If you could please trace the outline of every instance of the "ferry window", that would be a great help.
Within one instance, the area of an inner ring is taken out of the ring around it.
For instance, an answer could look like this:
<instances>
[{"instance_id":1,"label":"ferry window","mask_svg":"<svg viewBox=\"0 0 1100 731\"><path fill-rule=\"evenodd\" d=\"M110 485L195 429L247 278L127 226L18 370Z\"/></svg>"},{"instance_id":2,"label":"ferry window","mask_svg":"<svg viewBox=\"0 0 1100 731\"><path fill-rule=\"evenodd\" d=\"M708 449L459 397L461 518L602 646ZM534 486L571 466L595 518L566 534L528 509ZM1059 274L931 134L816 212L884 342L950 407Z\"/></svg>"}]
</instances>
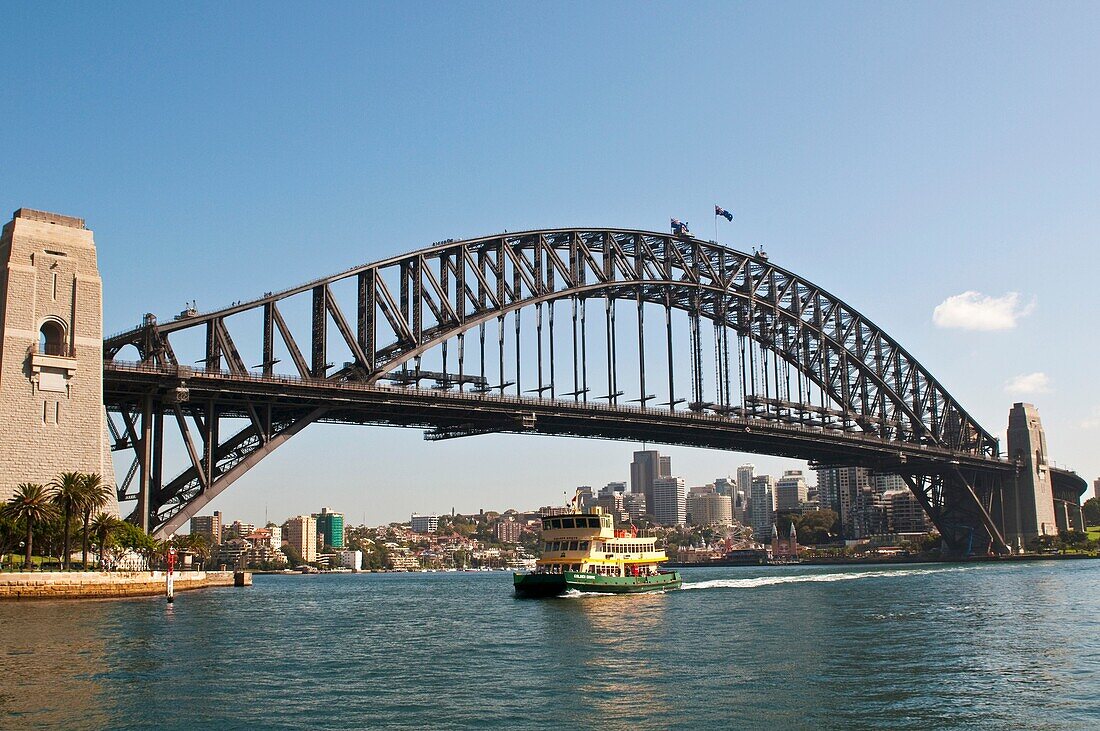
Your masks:
<instances>
[{"instance_id":1,"label":"ferry window","mask_svg":"<svg viewBox=\"0 0 1100 731\"><path fill-rule=\"evenodd\" d=\"M565 529L571 529L575 527L575 522L573 518L562 518L562 527Z\"/></svg>"},{"instance_id":2,"label":"ferry window","mask_svg":"<svg viewBox=\"0 0 1100 731\"><path fill-rule=\"evenodd\" d=\"M579 545L579 550L583 551L587 551L589 547L589 541L581 541Z\"/></svg>"},{"instance_id":3,"label":"ferry window","mask_svg":"<svg viewBox=\"0 0 1100 731\"><path fill-rule=\"evenodd\" d=\"M561 519L556 518L551 520L551 529L559 529L562 527L562 523Z\"/></svg>"},{"instance_id":4,"label":"ferry window","mask_svg":"<svg viewBox=\"0 0 1100 731\"><path fill-rule=\"evenodd\" d=\"M571 541L568 545L568 550L573 551L577 551L578 549L578 542L576 541Z\"/></svg>"},{"instance_id":5,"label":"ferry window","mask_svg":"<svg viewBox=\"0 0 1100 731\"><path fill-rule=\"evenodd\" d=\"M587 524L589 528L599 528L600 524L599 519L595 517L590 517L592 518L588 518Z\"/></svg>"},{"instance_id":6,"label":"ferry window","mask_svg":"<svg viewBox=\"0 0 1100 731\"><path fill-rule=\"evenodd\" d=\"M544 519L542 524L543 530L549 530L551 527L551 521L548 519Z\"/></svg>"}]
</instances>

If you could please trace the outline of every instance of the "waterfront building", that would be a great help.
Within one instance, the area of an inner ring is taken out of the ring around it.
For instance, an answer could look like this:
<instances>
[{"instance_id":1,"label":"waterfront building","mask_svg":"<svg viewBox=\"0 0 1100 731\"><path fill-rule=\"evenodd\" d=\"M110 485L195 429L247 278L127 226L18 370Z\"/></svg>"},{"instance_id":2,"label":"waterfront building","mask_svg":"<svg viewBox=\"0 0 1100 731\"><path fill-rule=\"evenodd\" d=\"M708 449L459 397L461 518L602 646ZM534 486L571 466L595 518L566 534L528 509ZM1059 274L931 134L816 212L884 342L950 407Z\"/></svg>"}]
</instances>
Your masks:
<instances>
[{"instance_id":1,"label":"waterfront building","mask_svg":"<svg viewBox=\"0 0 1100 731\"><path fill-rule=\"evenodd\" d=\"M510 517L498 521L493 527L494 536L499 542L514 544L519 542L523 527L521 523Z\"/></svg>"},{"instance_id":2,"label":"waterfront building","mask_svg":"<svg viewBox=\"0 0 1100 731\"><path fill-rule=\"evenodd\" d=\"M768 475L761 475L752 477L749 501L749 518L755 540L763 544L767 539L774 521L774 478Z\"/></svg>"},{"instance_id":3,"label":"waterfront building","mask_svg":"<svg viewBox=\"0 0 1100 731\"><path fill-rule=\"evenodd\" d=\"M362 568L363 562L363 554L361 550L342 550L337 552L336 555L339 567L358 572Z\"/></svg>"},{"instance_id":4,"label":"waterfront building","mask_svg":"<svg viewBox=\"0 0 1100 731\"><path fill-rule=\"evenodd\" d=\"M219 544L212 552L213 566L222 567L232 570L245 565L247 556L252 549L252 543L242 538L233 538Z\"/></svg>"},{"instance_id":5,"label":"waterfront building","mask_svg":"<svg viewBox=\"0 0 1100 731\"><path fill-rule=\"evenodd\" d=\"M313 563L318 558L316 520L311 516L302 515L289 518L284 524L282 530L282 540L301 556L306 563Z\"/></svg>"},{"instance_id":6,"label":"waterfront building","mask_svg":"<svg viewBox=\"0 0 1100 731\"><path fill-rule=\"evenodd\" d=\"M254 524L244 522L236 520L227 526L223 526L222 531L223 540L233 537L240 538L245 538L250 534L254 532L255 528Z\"/></svg>"},{"instance_id":7,"label":"waterfront building","mask_svg":"<svg viewBox=\"0 0 1100 731\"><path fill-rule=\"evenodd\" d=\"M638 493L628 492L623 495L623 506L628 515L629 519L633 522L637 522L643 519L647 512L646 496L642 493Z\"/></svg>"},{"instance_id":8,"label":"waterfront building","mask_svg":"<svg viewBox=\"0 0 1100 731\"><path fill-rule=\"evenodd\" d=\"M785 560L798 559L799 551L797 540L797 535L794 523L792 521L787 538L780 539L777 526L773 523L772 530L771 553L773 559L781 559Z\"/></svg>"},{"instance_id":9,"label":"waterfront building","mask_svg":"<svg viewBox=\"0 0 1100 731\"><path fill-rule=\"evenodd\" d=\"M328 507L322 507L321 512L312 516L317 524L318 536L322 546L329 546L336 549L342 549L344 545L344 514L330 511Z\"/></svg>"},{"instance_id":10,"label":"waterfront building","mask_svg":"<svg viewBox=\"0 0 1100 731\"><path fill-rule=\"evenodd\" d=\"M869 469L861 467L817 467L819 494L822 507L826 507L826 498L832 498L832 507L838 514L840 520L841 534L846 539L853 540L885 531L872 529L881 522L880 516L876 515L874 480L874 476Z\"/></svg>"},{"instance_id":11,"label":"waterfront building","mask_svg":"<svg viewBox=\"0 0 1100 731\"><path fill-rule=\"evenodd\" d=\"M801 470L787 470L778 480L775 487L776 509L781 512L787 511L791 512L799 510L808 499L808 488Z\"/></svg>"},{"instance_id":12,"label":"waterfront building","mask_svg":"<svg viewBox=\"0 0 1100 731\"><path fill-rule=\"evenodd\" d=\"M413 533L429 534L433 534L437 532L439 523L438 516L413 514L410 521L410 527Z\"/></svg>"},{"instance_id":13,"label":"waterfront building","mask_svg":"<svg viewBox=\"0 0 1100 731\"><path fill-rule=\"evenodd\" d=\"M395 547L395 550L388 551L386 561L388 569L392 571L419 571L421 567L419 559L406 548Z\"/></svg>"},{"instance_id":14,"label":"waterfront building","mask_svg":"<svg viewBox=\"0 0 1100 731\"><path fill-rule=\"evenodd\" d=\"M655 523L665 526L686 525L687 517L685 483L682 477L667 476L655 478L652 490L654 498L651 512Z\"/></svg>"},{"instance_id":15,"label":"waterfront building","mask_svg":"<svg viewBox=\"0 0 1100 731\"><path fill-rule=\"evenodd\" d=\"M654 484L657 479L671 476L671 462L670 457L660 455L656 450L644 450L634 452L630 470L630 492L645 495L646 503L650 510L654 510L655 502L653 491Z\"/></svg>"},{"instance_id":16,"label":"waterfront building","mask_svg":"<svg viewBox=\"0 0 1100 731\"><path fill-rule=\"evenodd\" d=\"M216 546L223 542L222 530L221 513L215 510L211 516L194 516L191 520L191 529L190 533L192 536L199 535L203 536L211 546Z\"/></svg>"},{"instance_id":17,"label":"waterfront building","mask_svg":"<svg viewBox=\"0 0 1100 731\"><path fill-rule=\"evenodd\" d=\"M875 492L881 495L890 492L902 490L908 490L908 485L900 475L887 473L874 473L873 478L874 488Z\"/></svg>"},{"instance_id":18,"label":"waterfront building","mask_svg":"<svg viewBox=\"0 0 1100 731\"><path fill-rule=\"evenodd\" d=\"M731 496L718 494L715 490L710 492L699 492L689 497L687 504L688 519L690 524L698 526L729 526L733 524L733 509Z\"/></svg>"},{"instance_id":19,"label":"waterfront building","mask_svg":"<svg viewBox=\"0 0 1100 731\"><path fill-rule=\"evenodd\" d=\"M889 531L894 534L911 533L928 533L932 528L931 521L917 497L908 488L887 492L883 497L886 509Z\"/></svg>"}]
</instances>

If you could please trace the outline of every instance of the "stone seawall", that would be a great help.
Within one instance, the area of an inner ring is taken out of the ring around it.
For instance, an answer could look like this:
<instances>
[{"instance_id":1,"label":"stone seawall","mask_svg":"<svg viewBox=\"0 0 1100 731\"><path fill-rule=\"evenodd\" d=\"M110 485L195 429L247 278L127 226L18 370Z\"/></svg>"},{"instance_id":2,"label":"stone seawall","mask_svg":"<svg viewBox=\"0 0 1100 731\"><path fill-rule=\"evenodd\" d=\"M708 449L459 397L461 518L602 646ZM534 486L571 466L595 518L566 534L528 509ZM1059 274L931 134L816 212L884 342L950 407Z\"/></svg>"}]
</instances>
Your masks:
<instances>
[{"instance_id":1,"label":"stone seawall","mask_svg":"<svg viewBox=\"0 0 1100 731\"><path fill-rule=\"evenodd\" d=\"M0 600L68 599L155 596L164 595L166 588L166 574L162 571L140 572L32 572L27 573L7 572L0 573ZM188 571L176 573L174 581L174 590L178 592L209 587L231 587L235 585L234 571ZM244 585L252 585L252 573L245 573L242 578Z\"/></svg>"}]
</instances>

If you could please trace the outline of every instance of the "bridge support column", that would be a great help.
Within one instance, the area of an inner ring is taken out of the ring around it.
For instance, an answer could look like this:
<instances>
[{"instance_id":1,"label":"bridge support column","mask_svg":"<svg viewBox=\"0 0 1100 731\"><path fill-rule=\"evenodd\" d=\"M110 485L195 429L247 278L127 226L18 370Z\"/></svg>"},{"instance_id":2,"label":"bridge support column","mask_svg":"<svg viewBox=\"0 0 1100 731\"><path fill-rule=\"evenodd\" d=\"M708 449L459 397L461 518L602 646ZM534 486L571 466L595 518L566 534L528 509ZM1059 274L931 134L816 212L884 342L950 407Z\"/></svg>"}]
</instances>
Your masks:
<instances>
[{"instance_id":1,"label":"bridge support column","mask_svg":"<svg viewBox=\"0 0 1100 731\"><path fill-rule=\"evenodd\" d=\"M93 235L79 218L20 208L0 234L0 503L8 501L22 483L48 484L64 471L99 473L104 484L114 487L115 481L103 401L102 325L101 286ZM105 509L113 514L118 511L113 498Z\"/></svg>"},{"instance_id":2,"label":"bridge support column","mask_svg":"<svg viewBox=\"0 0 1100 731\"><path fill-rule=\"evenodd\" d=\"M1051 474L1048 464L1045 435L1036 407L1027 403L1015 403L1010 411L1008 431L1008 457L1016 461L1018 468L1015 477L1006 483L1002 513L999 517L1005 527L1006 539L1013 548L1026 547L1029 542L1041 536L1053 536L1059 533L1055 508Z\"/></svg>"}]
</instances>

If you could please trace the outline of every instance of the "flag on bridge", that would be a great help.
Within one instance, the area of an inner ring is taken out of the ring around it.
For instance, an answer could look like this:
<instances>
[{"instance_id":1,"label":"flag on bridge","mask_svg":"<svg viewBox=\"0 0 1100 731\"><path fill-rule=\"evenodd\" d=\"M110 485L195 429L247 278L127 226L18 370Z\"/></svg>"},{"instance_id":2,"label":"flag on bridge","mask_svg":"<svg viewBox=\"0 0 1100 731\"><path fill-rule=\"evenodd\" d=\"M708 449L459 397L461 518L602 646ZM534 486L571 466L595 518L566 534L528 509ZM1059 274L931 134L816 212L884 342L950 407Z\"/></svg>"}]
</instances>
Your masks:
<instances>
[{"instance_id":1,"label":"flag on bridge","mask_svg":"<svg viewBox=\"0 0 1100 731\"><path fill-rule=\"evenodd\" d=\"M672 217L671 222L671 230L674 236L683 236L690 235L687 222L682 222L678 219Z\"/></svg>"},{"instance_id":2,"label":"flag on bridge","mask_svg":"<svg viewBox=\"0 0 1100 731\"><path fill-rule=\"evenodd\" d=\"M725 217L729 221L733 221L733 214L727 210L715 204L715 216L720 216Z\"/></svg>"}]
</instances>

